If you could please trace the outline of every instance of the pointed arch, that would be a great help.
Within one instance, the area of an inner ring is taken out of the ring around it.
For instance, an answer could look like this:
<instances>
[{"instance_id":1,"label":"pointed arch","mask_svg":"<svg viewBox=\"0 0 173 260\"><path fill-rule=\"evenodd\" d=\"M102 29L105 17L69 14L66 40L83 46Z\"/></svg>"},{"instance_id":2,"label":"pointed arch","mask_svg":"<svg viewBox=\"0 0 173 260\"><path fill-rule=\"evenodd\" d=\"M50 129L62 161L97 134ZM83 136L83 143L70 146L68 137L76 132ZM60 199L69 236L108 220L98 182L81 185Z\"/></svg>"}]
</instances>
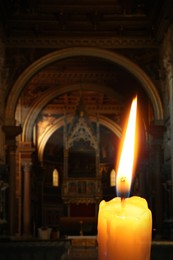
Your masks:
<instances>
[{"instance_id":1,"label":"pointed arch","mask_svg":"<svg viewBox=\"0 0 173 260\"><path fill-rule=\"evenodd\" d=\"M64 117L62 117L58 119L57 120L54 124L49 127L42 137L38 145L38 156L41 163L43 160L43 156L45 147L48 140L53 133L58 129L64 125ZM105 126L109 129L119 138L121 137L121 130L120 126L111 120L103 116L100 116L99 118L99 122L100 124ZM90 118L91 121L96 122L97 120L97 118L92 116ZM71 122L72 116L68 116L67 119L67 123Z\"/></svg>"},{"instance_id":2,"label":"pointed arch","mask_svg":"<svg viewBox=\"0 0 173 260\"><path fill-rule=\"evenodd\" d=\"M26 141L31 140L32 136L32 130L34 123L40 112L45 106L50 101L56 96L62 95L63 94L67 92L73 91L80 90L82 84L74 84L58 89L56 88L51 91L46 92L43 96L40 96L31 108L26 117L25 122L23 126L22 139L22 141ZM93 84L85 84L82 87L83 90L91 90L100 91L106 94L114 97L118 99L119 100L121 100L121 98L116 92L109 88L101 85Z\"/></svg>"}]
</instances>

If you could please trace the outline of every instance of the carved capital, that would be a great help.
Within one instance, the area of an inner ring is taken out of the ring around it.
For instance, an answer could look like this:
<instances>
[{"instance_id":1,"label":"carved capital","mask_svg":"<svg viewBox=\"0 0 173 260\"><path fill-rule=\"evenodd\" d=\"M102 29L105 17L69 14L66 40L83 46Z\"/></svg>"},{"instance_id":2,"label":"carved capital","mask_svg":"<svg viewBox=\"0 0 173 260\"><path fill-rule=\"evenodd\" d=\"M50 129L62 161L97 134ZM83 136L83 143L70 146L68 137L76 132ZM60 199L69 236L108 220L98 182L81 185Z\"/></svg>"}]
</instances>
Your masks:
<instances>
[{"instance_id":1,"label":"carved capital","mask_svg":"<svg viewBox=\"0 0 173 260\"><path fill-rule=\"evenodd\" d=\"M166 74L168 78L172 78L173 76L173 59L171 57L165 56L163 59L163 66L164 70L162 72L163 74L161 75L165 75L164 78L166 77Z\"/></svg>"},{"instance_id":2,"label":"carved capital","mask_svg":"<svg viewBox=\"0 0 173 260\"><path fill-rule=\"evenodd\" d=\"M148 131L153 137L158 139L162 137L164 132L165 132L166 128L165 126L161 125L150 125L148 129Z\"/></svg>"},{"instance_id":3,"label":"carved capital","mask_svg":"<svg viewBox=\"0 0 173 260\"><path fill-rule=\"evenodd\" d=\"M30 173L32 165L31 161L27 160L29 161L24 161L22 164L22 166L25 174L26 173Z\"/></svg>"},{"instance_id":4,"label":"carved capital","mask_svg":"<svg viewBox=\"0 0 173 260\"><path fill-rule=\"evenodd\" d=\"M7 138L12 139L13 139L17 136L22 133L22 128L21 126L17 126L11 125L12 126L8 125L9 126L5 125L1 127L3 128L2 129L5 133Z\"/></svg>"}]
</instances>

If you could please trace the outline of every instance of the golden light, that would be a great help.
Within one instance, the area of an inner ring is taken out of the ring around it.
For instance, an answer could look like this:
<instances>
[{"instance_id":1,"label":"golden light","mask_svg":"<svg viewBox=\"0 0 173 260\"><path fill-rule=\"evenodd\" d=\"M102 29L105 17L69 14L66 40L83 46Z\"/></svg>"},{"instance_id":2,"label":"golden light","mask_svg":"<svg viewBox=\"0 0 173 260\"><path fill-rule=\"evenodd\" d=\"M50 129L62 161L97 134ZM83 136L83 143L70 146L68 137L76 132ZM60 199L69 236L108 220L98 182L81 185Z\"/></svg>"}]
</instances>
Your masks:
<instances>
[{"instance_id":1,"label":"golden light","mask_svg":"<svg viewBox=\"0 0 173 260\"><path fill-rule=\"evenodd\" d=\"M124 141L121 154L117 173L116 186L118 197L119 195L122 199L129 195L131 186L133 171L134 166L135 148L136 125L137 111L137 97L135 97L132 102L127 128L125 134Z\"/></svg>"}]
</instances>

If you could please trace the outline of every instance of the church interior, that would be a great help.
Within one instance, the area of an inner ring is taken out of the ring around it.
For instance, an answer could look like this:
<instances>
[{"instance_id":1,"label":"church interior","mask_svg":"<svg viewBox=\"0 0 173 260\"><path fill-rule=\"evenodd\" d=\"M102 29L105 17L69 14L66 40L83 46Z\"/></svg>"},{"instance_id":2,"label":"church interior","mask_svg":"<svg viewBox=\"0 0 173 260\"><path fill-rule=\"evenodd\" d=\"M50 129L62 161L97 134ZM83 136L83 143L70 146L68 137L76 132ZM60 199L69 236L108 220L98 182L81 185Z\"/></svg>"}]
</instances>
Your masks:
<instances>
[{"instance_id":1,"label":"church interior","mask_svg":"<svg viewBox=\"0 0 173 260\"><path fill-rule=\"evenodd\" d=\"M123 135L125 123L132 100L137 95L138 101L139 146L136 167L131 189L130 196L138 196L145 198L152 213L152 243L153 252L152 259L172 259L173 221L173 82L173 4L171 0L75 0L1 0L0 5L0 146L0 246L2 259L18 259L3 256L10 253L4 249L6 241L11 245L17 242L35 243L47 235L45 241L53 244L67 241L66 237L97 237L97 225L99 205L102 200L108 201L116 197L115 172L120 143ZM88 243L96 248L96 241L91 239ZM165 255L165 246L168 255L163 258L162 249ZM50 259L61 259L54 256ZM161 243L167 241L166 245Z\"/></svg>"}]
</instances>

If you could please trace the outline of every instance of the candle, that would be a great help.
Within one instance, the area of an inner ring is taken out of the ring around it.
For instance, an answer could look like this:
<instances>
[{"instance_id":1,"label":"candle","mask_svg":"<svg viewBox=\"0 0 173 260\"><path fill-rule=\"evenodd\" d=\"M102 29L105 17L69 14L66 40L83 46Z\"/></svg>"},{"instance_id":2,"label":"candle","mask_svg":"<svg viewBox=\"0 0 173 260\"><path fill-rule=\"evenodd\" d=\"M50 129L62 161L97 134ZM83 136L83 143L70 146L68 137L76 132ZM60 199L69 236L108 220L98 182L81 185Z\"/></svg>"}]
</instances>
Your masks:
<instances>
[{"instance_id":1,"label":"candle","mask_svg":"<svg viewBox=\"0 0 173 260\"><path fill-rule=\"evenodd\" d=\"M116 184L118 197L115 198L107 202L103 200L99 205L98 224L98 260L150 260L151 237L152 225L152 219L151 212L148 208L147 201L143 198L135 196L129 198L125 198L129 195L134 165L135 144L136 118L137 98L135 98L132 103L128 124L122 149L117 175Z\"/></svg>"},{"instance_id":2,"label":"candle","mask_svg":"<svg viewBox=\"0 0 173 260\"><path fill-rule=\"evenodd\" d=\"M136 196L129 198L125 199L125 205L122 205L121 198L117 197L108 202L102 201L99 206L98 229L98 259L101 260L150 260L151 232L152 224L151 217L151 213L148 207L145 199Z\"/></svg>"}]
</instances>

